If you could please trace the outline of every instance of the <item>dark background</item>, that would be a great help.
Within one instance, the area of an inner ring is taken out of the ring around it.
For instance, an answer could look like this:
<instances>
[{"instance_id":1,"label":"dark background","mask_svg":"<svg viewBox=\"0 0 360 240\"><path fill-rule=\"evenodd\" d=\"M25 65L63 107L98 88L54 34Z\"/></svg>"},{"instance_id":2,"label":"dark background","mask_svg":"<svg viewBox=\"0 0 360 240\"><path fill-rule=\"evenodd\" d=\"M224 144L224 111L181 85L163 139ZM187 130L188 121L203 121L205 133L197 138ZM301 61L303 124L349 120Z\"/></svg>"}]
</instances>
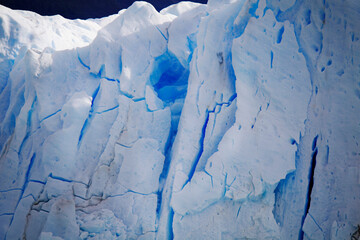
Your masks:
<instances>
[{"instance_id":1,"label":"dark background","mask_svg":"<svg viewBox=\"0 0 360 240\"><path fill-rule=\"evenodd\" d=\"M28 10L36 12L42 15L54 15L59 14L66 18L73 19L79 18L82 19L93 18L97 18L106 16L117 13L122 9L127 8L135 1L131 0L0 0L0 4L10 8L15 9ZM151 3L158 11L172 4L180 2L180 0L148 0L147 2ZM208 0L192 0L193 2L206 3Z\"/></svg>"}]
</instances>

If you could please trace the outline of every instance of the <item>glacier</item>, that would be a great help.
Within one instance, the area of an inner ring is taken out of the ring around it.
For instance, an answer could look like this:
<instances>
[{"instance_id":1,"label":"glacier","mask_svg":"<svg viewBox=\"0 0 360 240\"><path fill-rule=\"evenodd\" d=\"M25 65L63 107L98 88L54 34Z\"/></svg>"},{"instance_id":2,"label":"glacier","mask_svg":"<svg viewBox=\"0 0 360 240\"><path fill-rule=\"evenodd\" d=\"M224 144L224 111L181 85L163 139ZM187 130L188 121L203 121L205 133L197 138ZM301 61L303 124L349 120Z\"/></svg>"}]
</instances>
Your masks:
<instances>
[{"instance_id":1,"label":"glacier","mask_svg":"<svg viewBox=\"0 0 360 240\"><path fill-rule=\"evenodd\" d=\"M360 2L354 0L209 0L207 4L181 2L157 12L150 3L138 2L114 15L99 19L69 20L59 16L41 16L35 13L0 7L0 239L219 239L360 239Z\"/></svg>"}]
</instances>

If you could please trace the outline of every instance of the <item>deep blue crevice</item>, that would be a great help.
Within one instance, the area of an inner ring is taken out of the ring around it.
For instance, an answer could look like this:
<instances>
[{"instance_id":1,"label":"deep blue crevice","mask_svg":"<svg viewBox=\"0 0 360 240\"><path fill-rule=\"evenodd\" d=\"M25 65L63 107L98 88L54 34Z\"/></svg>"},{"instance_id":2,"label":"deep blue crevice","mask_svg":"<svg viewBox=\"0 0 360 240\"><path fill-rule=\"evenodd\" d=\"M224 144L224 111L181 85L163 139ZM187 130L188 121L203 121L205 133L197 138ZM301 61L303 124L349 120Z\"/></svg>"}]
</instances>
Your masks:
<instances>
[{"instance_id":1,"label":"deep blue crevice","mask_svg":"<svg viewBox=\"0 0 360 240\"><path fill-rule=\"evenodd\" d=\"M173 226L173 224L174 212L172 208L170 208L169 219L168 226L169 240L170 240L174 239Z\"/></svg>"},{"instance_id":2,"label":"deep blue crevice","mask_svg":"<svg viewBox=\"0 0 360 240\"><path fill-rule=\"evenodd\" d=\"M116 82L116 80L111 78L106 77L102 77L108 81L115 82Z\"/></svg>"},{"instance_id":3,"label":"deep blue crevice","mask_svg":"<svg viewBox=\"0 0 360 240\"><path fill-rule=\"evenodd\" d=\"M167 42L168 40L168 39L164 34L159 28L160 27L155 26L160 33Z\"/></svg>"},{"instance_id":4,"label":"deep blue crevice","mask_svg":"<svg viewBox=\"0 0 360 240\"><path fill-rule=\"evenodd\" d=\"M317 143L318 135L314 138L313 142L312 147L313 152L312 155L311 163L308 176L309 182L308 187L307 196L305 204L305 208L301 223L301 227L299 235L299 240L302 240L304 237L304 233L302 229L306 217L309 213L310 206L311 200L311 195L314 184L314 176L316 164L316 159L318 151L318 149L316 145Z\"/></svg>"},{"instance_id":5,"label":"deep blue crevice","mask_svg":"<svg viewBox=\"0 0 360 240\"><path fill-rule=\"evenodd\" d=\"M26 188L28 184L29 183L31 170L33 166L36 155L35 153L34 153L30 160L30 162L28 166L28 168L25 175L25 180L22 190L22 194L20 195L22 195Z\"/></svg>"},{"instance_id":6,"label":"deep blue crevice","mask_svg":"<svg viewBox=\"0 0 360 240\"><path fill-rule=\"evenodd\" d=\"M90 70L90 67L83 62L78 52L78 59L81 65L89 70Z\"/></svg>"},{"instance_id":7,"label":"deep blue crevice","mask_svg":"<svg viewBox=\"0 0 360 240\"><path fill-rule=\"evenodd\" d=\"M54 176L53 173L50 173L49 176L50 178L61 181L70 183L74 181L67 179L66 179L62 177L58 176Z\"/></svg>"},{"instance_id":8,"label":"deep blue crevice","mask_svg":"<svg viewBox=\"0 0 360 240\"><path fill-rule=\"evenodd\" d=\"M170 166L171 160L171 151L173 143L174 140L177 132L177 126L176 129L173 125L173 121L172 120L171 125L170 133L166 143L165 150L165 158L162 171L159 178L159 189L157 193L157 207L156 212L158 217L160 217L160 212L161 208L162 200L163 189L165 185L165 182L167 178Z\"/></svg>"},{"instance_id":9,"label":"deep blue crevice","mask_svg":"<svg viewBox=\"0 0 360 240\"><path fill-rule=\"evenodd\" d=\"M80 147L82 140L83 137L88 127L89 123L89 118L87 118L84 123L82 128L80 132L78 143L78 148Z\"/></svg>"},{"instance_id":10,"label":"deep blue crevice","mask_svg":"<svg viewBox=\"0 0 360 240\"><path fill-rule=\"evenodd\" d=\"M45 185L46 183L46 182L38 180L29 180L29 182L39 183L40 184Z\"/></svg>"},{"instance_id":11,"label":"deep blue crevice","mask_svg":"<svg viewBox=\"0 0 360 240\"><path fill-rule=\"evenodd\" d=\"M122 147L130 149L131 148L132 148L131 144L130 146L123 144L119 143L115 143Z\"/></svg>"},{"instance_id":12,"label":"deep blue crevice","mask_svg":"<svg viewBox=\"0 0 360 240\"><path fill-rule=\"evenodd\" d=\"M54 176L52 172L51 172L48 177L50 178L64 182L72 183L72 182L81 184L88 187L89 185L85 183L75 180L68 179L58 176ZM47 181L47 179L45 183L46 185Z\"/></svg>"},{"instance_id":13,"label":"deep blue crevice","mask_svg":"<svg viewBox=\"0 0 360 240\"><path fill-rule=\"evenodd\" d=\"M279 29L277 37L277 44L280 44L281 43L284 31L284 26L283 26Z\"/></svg>"},{"instance_id":14,"label":"deep blue crevice","mask_svg":"<svg viewBox=\"0 0 360 240\"><path fill-rule=\"evenodd\" d=\"M294 138L291 138L290 140L290 144L293 145L298 145L298 144Z\"/></svg>"},{"instance_id":15,"label":"deep blue crevice","mask_svg":"<svg viewBox=\"0 0 360 240\"><path fill-rule=\"evenodd\" d=\"M131 100L134 102L138 102L143 101L146 99L144 98L136 98L132 97Z\"/></svg>"},{"instance_id":16,"label":"deep blue crevice","mask_svg":"<svg viewBox=\"0 0 360 240\"><path fill-rule=\"evenodd\" d=\"M204 142L207 125L208 125L210 112L208 110L206 113L206 118L204 124L202 128L201 135L199 142L199 150L197 155L194 161L188 176L188 181L183 185L185 186L187 182L190 182L195 172L196 167L198 163L203 152L204 146Z\"/></svg>"},{"instance_id":17,"label":"deep blue crevice","mask_svg":"<svg viewBox=\"0 0 360 240\"><path fill-rule=\"evenodd\" d=\"M273 68L273 51L271 51L270 54L270 68Z\"/></svg>"},{"instance_id":18,"label":"deep blue crevice","mask_svg":"<svg viewBox=\"0 0 360 240\"><path fill-rule=\"evenodd\" d=\"M47 116L40 120L40 123L49 118L55 115L62 110L60 109L58 109L58 110L51 114L50 114Z\"/></svg>"},{"instance_id":19,"label":"deep blue crevice","mask_svg":"<svg viewBox=\"0 0 360 240\"><path fill-rule=\"evenodd\" d=\"M91 110L90 108L89 114L83 125L83 126L80 132L78 143L78 148L80 147L82 139L88 128L93 117L95 112L94 107L94 103L100 89L100 83L92 95Z\"/></svg>"},{"instance_id":20,"label":"deep blue crevice","mask_svg":"<svg viewBox=\"0 0 360 240\"><path fill-rule=\"evenodd\" d=\"M165 182L167 178L169 172L171 160L171 152L173 144L174 141L178 130L179 117L180 117L181 112L175 112L171 112L172 117L170 131L167 141L165 145L165 158L162 171L159 178L159 189L157 193L157 205L156 212L157 220L159 220L162 207L162 199L163 191L165 186ZM177 120L172 120L175 118Z\"/></svg>"},{"instance_id":21,"label":"deep blue crevice","mask_svg":"<svg viewBox=\"0 0 360 240\"><path fill-rule=\"evenodd\" d=\"M159 218L160 214L161 207L162 201L162 191L157 191L156 193L157 197L157 201L156 214L157 218Z\"/></svg>"},{"instance_id":22,"label":"deep blue crevice","mask_svg":"<svg viewBox=\"0 0 360 240\"><path fill-rule=\"evenodd\" d=\"M307 25L311 24L311 10L309 9L305 11L304 17L305 25Z\"/></svg>"},{"instance_id":23,"label":"deep blue crevice","mask_svg":"<svg viewBox=\"0 0 360 240\"><path fill-rule=\"evenodd\" d=\"M119 73L121 76L122 72L123 65L122 60L122 53L119 57Z\"/></svg>"},{"instance_id":24,"label":"deep blue crevice","mask_svg":"<svg viewBox=\"0 0 360 240\"><path fill-rule=\"evenodd\" d=\"M237 214L237 218L238 218L241 208L241 204L240 207L238 209Z\"/></svg>"},{"instance_id":25,"label":"deep blue crevice","mask_svg":"<svg viewBox=\"0 0 360 240\"><path fill-rule=\"evenodd\" d=\"M80 132L78 143L78 147L80 147L82 139L85 133L86 128L87 129L89 122L88 124L88 117L85 121L83 126Z\"/></svg>"},{"instance_id":26,"label":"deep blue crevice","mask_svg":"<svg viewBox=\"0 0 360 240\"><path fill-rule=\"evenodd\" d=\"M235 93L228 99L230 100L226 103L224 103L228 106L230 106L233 101L237 98L237 93Z\"/></svg>"},{"instance_id":27,"label":"deep blue crevice","mask_svg":"<svg viewBox=\"0 0 360 240\"><path fill-rule=\"evenodd\" d=\"M102 111L98 111L94 113L99 114L105 113L116 109L120 106L118 105L117 105L113 107Z\"/></svg>"},{"instance_id":28,"label":"deep blue crevice","mask_svg":"<svg viewBox=\"0 0 360 240\"><path fill-rule=\"evenodd\" d=\"M317 143L318 135L313 139L312 146L312 150L313 152L316 148Z\"/></svg>"},{"instance_id":29,"label":"deep blue crevice","mask_svg":"<svg viewBox=\"0 0 360 240\"><path fill-rule=\"evenodd\" d=\"M0 215L1 216L14 216L14 213L3 213L1 214Z\"/></svg>"}]
</instances>

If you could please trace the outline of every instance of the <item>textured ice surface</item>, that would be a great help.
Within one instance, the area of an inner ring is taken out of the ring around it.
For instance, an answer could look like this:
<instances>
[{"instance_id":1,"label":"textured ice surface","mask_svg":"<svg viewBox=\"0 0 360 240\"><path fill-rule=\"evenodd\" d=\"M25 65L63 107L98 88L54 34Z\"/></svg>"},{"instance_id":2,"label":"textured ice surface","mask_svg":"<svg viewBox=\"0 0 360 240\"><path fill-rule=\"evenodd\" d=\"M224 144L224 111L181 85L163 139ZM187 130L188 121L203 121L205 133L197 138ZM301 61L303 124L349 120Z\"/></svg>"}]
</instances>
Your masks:
<instances>
[{"instance_id":1,"label":"textured ice surface","mask_svg":"<svg viewBox=\"0 0 360 240\"><path fill-rule=\"evenodd\" d=\"M45 17L27 11L16 11L0 6L0 239L284 239L350 239L360 223L360 24L360 5L357 1L283 0L209 0L207 5L185 2L170 6L159 13L149 3L137 2L127 9L103 19L68 20L59 16Z\"/></svg>"}]
</instances>

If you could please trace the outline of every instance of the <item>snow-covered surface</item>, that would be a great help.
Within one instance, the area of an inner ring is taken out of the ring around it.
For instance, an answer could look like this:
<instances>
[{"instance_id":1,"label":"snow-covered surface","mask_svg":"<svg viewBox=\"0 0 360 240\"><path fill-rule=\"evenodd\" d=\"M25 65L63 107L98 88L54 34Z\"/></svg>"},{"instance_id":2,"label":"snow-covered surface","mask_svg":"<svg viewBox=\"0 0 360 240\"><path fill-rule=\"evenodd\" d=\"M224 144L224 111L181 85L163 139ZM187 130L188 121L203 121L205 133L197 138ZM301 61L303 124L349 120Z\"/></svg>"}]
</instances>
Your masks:
<instances>
[{"instance_id":1,"label":"snow-covered surface","mask_svg":"<svg viewBox=\"0 0 360 240\"><path fill-rule=\"evenodd\" d=\"M284 239L350 239L360 225L360 29L360 5L358 1L283 0L209 0L207 6L184 1L158 12L147 2L136 2L127 9L103 19L68 20L58 16L44 17L27 11L14 11L0 5L0 239Z\"/></svg>"}]
</instances>

